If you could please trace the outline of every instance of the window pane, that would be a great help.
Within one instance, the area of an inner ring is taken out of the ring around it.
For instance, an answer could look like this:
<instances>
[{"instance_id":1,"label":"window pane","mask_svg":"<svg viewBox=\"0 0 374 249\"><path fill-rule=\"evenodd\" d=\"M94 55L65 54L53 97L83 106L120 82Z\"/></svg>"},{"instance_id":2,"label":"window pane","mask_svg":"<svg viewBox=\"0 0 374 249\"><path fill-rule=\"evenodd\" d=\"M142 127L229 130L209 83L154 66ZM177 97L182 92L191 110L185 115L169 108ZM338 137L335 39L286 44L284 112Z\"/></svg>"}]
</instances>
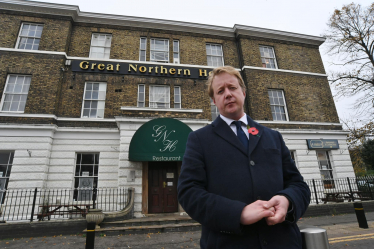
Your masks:
<instances>
[{"instance_id":1,"label":"window pane","mask_svg":"<svg viewBox=\"0 0 374 249\"><path fill-rule=\"evenodd\" d=\"M91 110L87 109L84 109L83 112L83 117L88 118L89 116L89 111Z\"/></svg>"},{"instance_id":2,"label":"window pane","mask_svg":"<svg viewBox=\"0 0 374 249\"><path fill-rule=\"evenodd\" d=\"M92 91L86 91L85 95L85 99L91 99L92 97Z\"/></svg>"},{"instance_id":3,"label":"window pane","mask_svg":"<svg viewBox=\"0 0 374 249\"><path fill-rule=\"evenodd\" d=\"M100 109L104 109L105 107L105 101L97 101L97 108Z\"/></svg>"},{"instance_id":4,"label":"window pane","mask_svg":"<svg viewBox=\"0 0 374 249\"><path fill-rule=\"evenodd\" d=\"M91 101L91 109L96 109L97 107L97 102L99 101Z\"/></svg>"},{"instance_id":5,"label":"window pane","mask_svg":"<svg viewBox=\"0 0 374 249\"><path fill-rule=\"evenodd\" d=\"M91 109L90 116L90 118L96 118L97 110L95 109Z\"/></svg>"},{"instance_id":6,"label":"window pane","mask_svg":"<svg viewBox=\"0 0 374 249\"><path fill-rule=\"evenodd\" d=\"M98 109L97 112L97 118L104 118L104 110L102 109Z\"/></svg>"},{"instance_id":7,"label":"window pane","mask_svg":"<svg viewBox=\"0 0 374 249\"><path fill-rule=\"evenodd\" d=\"M146 61L146 51L140 51L140 61Z\"/></svg>"},{"instance_id":8,"label":"window pane","mask_svg":"<svg viewBox=\"0 0 374 249\"><path fill-rule=\"evenodd\" d=\"M94 154L82 154L81 164L94 164Z\"/></svg>"}]
</instances>

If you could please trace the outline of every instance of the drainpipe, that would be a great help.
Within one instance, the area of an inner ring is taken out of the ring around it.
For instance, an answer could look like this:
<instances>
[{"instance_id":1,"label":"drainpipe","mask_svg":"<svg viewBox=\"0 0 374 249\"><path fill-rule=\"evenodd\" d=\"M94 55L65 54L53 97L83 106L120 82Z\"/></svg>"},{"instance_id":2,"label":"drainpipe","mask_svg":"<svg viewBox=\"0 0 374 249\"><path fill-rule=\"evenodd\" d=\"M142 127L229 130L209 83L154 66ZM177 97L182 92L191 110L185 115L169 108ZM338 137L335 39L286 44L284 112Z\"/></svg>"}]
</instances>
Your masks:
<instances>
[{"instance_id":1,"label":"drainpipe","mask_svg":"<svg viewBox=\"0 0 374 249\"><path fill-rule=\"evenodd\" d=\"M235 31L235 39L237 50L239 61L239 66L241 70L240 72L247 90L246 92L245 105L246 114L250 116L251 116L251 110L249 105L250 101L250 98L248 88L249 90L247 78L243 70L244 63L241 45L239 36Z\"/></svg>"}]
</instances>

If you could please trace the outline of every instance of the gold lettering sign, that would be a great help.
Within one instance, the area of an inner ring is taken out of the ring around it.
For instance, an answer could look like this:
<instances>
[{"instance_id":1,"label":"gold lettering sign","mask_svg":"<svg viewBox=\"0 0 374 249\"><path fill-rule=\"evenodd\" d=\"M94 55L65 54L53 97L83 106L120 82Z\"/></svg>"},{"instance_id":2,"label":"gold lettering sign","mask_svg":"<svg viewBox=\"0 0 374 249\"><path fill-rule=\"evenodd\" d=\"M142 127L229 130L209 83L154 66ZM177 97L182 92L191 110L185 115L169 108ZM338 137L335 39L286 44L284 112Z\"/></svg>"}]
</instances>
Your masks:
<instances>
[{"instance_id":1,"label":"gold lettering sign","mask_svg":"<svg viewBox=\"0 0 374 249\"><path fill-rule=\"evenodd\" d=\"M112 64L108 64L107 67L107 71L113 71L113 65Z\"/></svg>"},{"instance_id":2,"label":"gold lettering sign","mask_svg":"<svg viewBox=\"0 0 374 249\"><path fill-rule=\"evenodd\" d=\"M212 70L207 68L184 68L176 65L177 68L173 68L172 65L153 65L122 63L112 64L112 62L98 61L95 62L91 61L73 61L73 65L72 72L82 72L85 70L92 72L114 73L125 74L140 74L145 75L143 74L158 76L182 77L187 78L205 78L212 74ZM128 67L128 71L119 70L121 66Z\"/></svg>"},{"instance_id":3,"label":"gold lettering sign","mask_svg":"<svg viewBox=\"0 0 374 249\"><path fill-rule=\"evenodd\" d=\"M135 65L135 67L131 64L129 64L129 68L128 72L131 72L131 69L135 71L136 73L137 71L137 65Z\"/></svg>"},{"instance_id":4,"label":"gold lettering sign","mask_svg":"<svg viewBox=\"0 0 374 249\"><path fill-rule=\"evenodd\" d=\"M143 73L146 72L147 68L144 66L140 66L139 69L139 71Z\"/></svg>"},{"instance_id":5,"label":"gold lettering sign","mask_svg":"<svg viewBox=\"0 0 374 249\"><path fill-rule=\"evenodd\" d=\"M89 67L89 62L85 61L82 61L79 65L81 69L88 69Z\"/></svg>"},{"instance_id":6,"label":"gold lettering sign","mask_svg":"<svg viewBox=\"0 0 374 249\"><path fill-rule=\"evenodd\" d=\"M207 75L207 71L205 70L199 69L199 76L205 76L206 78Z\"/></svg>"},{"instance_id":7,"label":"gold lettering sign","mask_svg":"<svg viewBox=\"0 0 374 249\"><path fill-rule=\"evenodd\" d=\"M188 69L184 69L184 75L190 75L190 70Z\"/></svg>"},{"instance_id":8,"label":"gold lettering sign","mask_svg":"<svg viewBox=\"0 0 374 249\"><path fill-rule=\"evenodd\" d=\"M167 74L167 69L162 66L161 67L161 72L159 73L163 74Z\"/></svg>"}]
</instances>

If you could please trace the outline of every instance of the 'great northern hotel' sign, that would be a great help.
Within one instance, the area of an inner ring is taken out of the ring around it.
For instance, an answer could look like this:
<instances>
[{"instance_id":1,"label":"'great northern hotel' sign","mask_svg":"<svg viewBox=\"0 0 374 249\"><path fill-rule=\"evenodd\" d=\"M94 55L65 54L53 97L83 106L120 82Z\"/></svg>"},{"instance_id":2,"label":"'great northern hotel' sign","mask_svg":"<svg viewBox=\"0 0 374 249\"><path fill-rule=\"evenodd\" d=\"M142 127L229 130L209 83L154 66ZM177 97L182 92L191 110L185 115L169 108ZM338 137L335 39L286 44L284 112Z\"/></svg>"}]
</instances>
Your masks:
<instances>
[{"instance_id":1,"label":"'great northern hotel' sign","mask_svg":"<svg viewBox=\"0 0 374 249\"><path fill-rule=\"evenodd\" d=\"M174 64L170 65L154 65L150 64L130 63L118 63L98 61L92 61L76 60L72 62L72 72L78 72L105 73L127 75L134 75L141 76L139 75L152 76L175 77L179 78L200 79L207 79L208 75L213 69L178 66Z\"/></svg>"}]
</instances>

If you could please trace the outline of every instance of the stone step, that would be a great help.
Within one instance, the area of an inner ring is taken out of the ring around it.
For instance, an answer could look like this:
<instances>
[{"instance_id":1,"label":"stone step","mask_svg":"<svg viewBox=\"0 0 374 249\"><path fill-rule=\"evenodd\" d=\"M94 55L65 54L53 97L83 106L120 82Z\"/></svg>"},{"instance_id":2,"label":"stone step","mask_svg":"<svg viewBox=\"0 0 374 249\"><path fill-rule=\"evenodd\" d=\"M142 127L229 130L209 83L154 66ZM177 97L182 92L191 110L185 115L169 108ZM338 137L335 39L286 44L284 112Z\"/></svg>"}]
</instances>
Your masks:
<instances>
[{"instance_id":1,"label":"stone step","mask_svg":"<svg viewBox=\"0 0 374 249\"><path fill-rule=\"evenodd\" d=\"M117 227L95 228L95 236L100 236L103 234L111 236L119 235L140 234L152 233L175 232L197 231L201 230L201 225L196 222L189 223L172 224L152 225L137 226L121 227ZM86 228L83 232L87 232Z\"/></svg>"},{"instance_id":2,"label":"stone step","mask_svg":"<svg viewBox=\"0 0 374 249\"><path fill-rule=\"evenodd\" d=\"M118 221L106 222L102 222L100 225L101 228L116 227L125 227L144 226L156 225L173 224L192 223L196 221L192 220L189 216L164 216L160 217L156 216L151 216L149 217L139 218L126 220Z\"/></svg>"}]
</instances>

